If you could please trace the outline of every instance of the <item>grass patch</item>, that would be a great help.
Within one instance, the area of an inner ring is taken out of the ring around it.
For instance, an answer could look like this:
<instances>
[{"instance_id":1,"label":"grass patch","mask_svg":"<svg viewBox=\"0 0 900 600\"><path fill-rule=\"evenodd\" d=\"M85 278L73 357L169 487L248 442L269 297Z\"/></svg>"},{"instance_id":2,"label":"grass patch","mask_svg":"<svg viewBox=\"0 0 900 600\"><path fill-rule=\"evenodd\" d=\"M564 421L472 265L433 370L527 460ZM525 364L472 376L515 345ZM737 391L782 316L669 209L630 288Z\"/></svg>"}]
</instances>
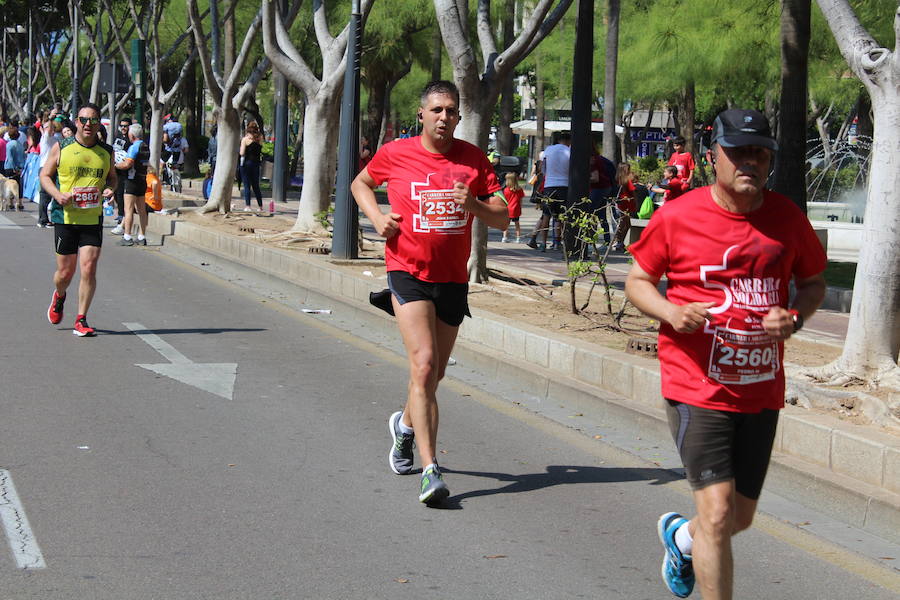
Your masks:
<instances>
[{"instance_id":1,"label":"grass patch","mask_svg":"<svg viewBox=\"0 0 900 600\"><path fill-rule=\"evenodd\" d=\"M852 289L856 273L857 263L849 262L828 261L824 274L827 285L834 287L838 287Z\"/></svg>"}]
</instances>

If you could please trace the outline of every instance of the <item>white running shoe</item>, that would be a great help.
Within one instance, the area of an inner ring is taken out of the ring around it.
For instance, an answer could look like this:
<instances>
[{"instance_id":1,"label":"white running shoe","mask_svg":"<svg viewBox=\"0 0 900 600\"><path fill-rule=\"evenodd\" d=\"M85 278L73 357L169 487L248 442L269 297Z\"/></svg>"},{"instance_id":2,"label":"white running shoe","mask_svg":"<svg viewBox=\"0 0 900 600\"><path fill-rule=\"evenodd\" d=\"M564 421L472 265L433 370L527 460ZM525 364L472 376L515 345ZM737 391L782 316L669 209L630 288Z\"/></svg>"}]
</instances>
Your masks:
<instances>
[{"instance_id":1,"label":"white running shoe","mask_svg":"<svg viewBox=\"0 0 900 600\"><path fill-rule=\"evenodd\" d=\"M124 234L124 230L121 224L117 224L110 232L111 234L116 235L122 235Z\"/></svg>"}]
</instances>

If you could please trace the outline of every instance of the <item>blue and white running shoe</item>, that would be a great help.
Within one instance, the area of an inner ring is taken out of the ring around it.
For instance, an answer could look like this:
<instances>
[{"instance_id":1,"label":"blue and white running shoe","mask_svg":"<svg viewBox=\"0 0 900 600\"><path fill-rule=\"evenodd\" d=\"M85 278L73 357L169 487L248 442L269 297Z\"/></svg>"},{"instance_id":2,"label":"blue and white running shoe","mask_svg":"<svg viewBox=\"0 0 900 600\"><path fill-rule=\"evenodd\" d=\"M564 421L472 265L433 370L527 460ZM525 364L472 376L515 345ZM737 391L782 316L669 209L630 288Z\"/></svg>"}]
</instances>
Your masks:
<instances>
[{"instance_id":1,"label":"blue and white running shoe","mask_svg":"<svg viewBox=\"0 0 900 600\"><path fill-rule=\"evenodd\" d=\"M683 525L688 522L681 514L670 512L660 516L658 523L658 532L659 538L665 550L661 571L663 580L671 593L680 598L686 598L692 593L695 583L695 577L691 559L683 554L677 546L674 539L675 532Z\"/></svg>"}]
</instances>

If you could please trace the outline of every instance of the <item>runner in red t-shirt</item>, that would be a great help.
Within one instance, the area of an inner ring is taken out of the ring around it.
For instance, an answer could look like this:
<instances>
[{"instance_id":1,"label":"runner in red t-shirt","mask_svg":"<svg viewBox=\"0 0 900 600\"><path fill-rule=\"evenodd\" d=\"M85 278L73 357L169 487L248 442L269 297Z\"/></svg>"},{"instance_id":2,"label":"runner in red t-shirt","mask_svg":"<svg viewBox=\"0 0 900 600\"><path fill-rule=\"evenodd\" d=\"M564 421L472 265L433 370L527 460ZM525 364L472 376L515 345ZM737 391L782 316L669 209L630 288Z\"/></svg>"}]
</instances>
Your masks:
<instances>
[{"instance_id":1,"label":"runner in red t-shirt","mask_svg":"<svg viewBox=\"0 0 900 600\"><path fill-rule=\"evenodd\" d=\"M452 136L459 121L459 92L450 81L429 82L422 94L418 117L422 127L422 136L398 140L381 147L351 185L353 196L378 233L386 238L385 253L389 290L371 296L372 303L396 315L411 369L405 410L392 413L388 423L393 442L389 457L390 468L399 475L412 472L414 438L423 464L419 500L429 505L440 504L449 494L436 461L438 421L436 390L443 375L460 325L467 312L468 275L466 265L470 250L472 221L476 216L489 226L504 230L509 226L508 210L492 167L482 151L475 146ZM373 188L387 181L390 212L386 214L379 209Z\"/></svg>"},{"instance_id":2,"label":"runner in red t-shirt","mask_svg":"<svg viewBox=\"0 0 900 600\"><path fill-rule=\"evenodd\" d=\"M695 162L693 156L690 152L685 152L685 139L680 136L673 139L673 145L674 151L667 164L677 168L679 178L685 180L687 185L686 189L689 189L692 182L693 172L695 169Z\"/></svg>"},{"instance_id":3,"label":"runner in red t-shirt","mask_svg":"<svg viewBox=\"0 0 900 600\"><path fill-rule=\"evenodd\" d=\"M628 247L636 260L626 280L626 294L637 308L660 321L659 346L662 386L669 422L691 486L698 514L690 522L677 513L664 513L656 528L664 547L663 578L670 591L681 598L692 593L695 570L704 598L731 598L733 577L730 537L751 525L767 469L780 410L784 403L783 341L802 327L803 319L812 315L824 297L826 256L806 217L787 197L764 189L776 144L765 117L757 111L734 109L723 112L715 120L709 158L717 177L714 185L694 190L656 211L640 240ZM656 287L663 275L669 280L665 298ZM792 278L797 291L789 309L788 287Z\"/></svg>"}]
</instances>

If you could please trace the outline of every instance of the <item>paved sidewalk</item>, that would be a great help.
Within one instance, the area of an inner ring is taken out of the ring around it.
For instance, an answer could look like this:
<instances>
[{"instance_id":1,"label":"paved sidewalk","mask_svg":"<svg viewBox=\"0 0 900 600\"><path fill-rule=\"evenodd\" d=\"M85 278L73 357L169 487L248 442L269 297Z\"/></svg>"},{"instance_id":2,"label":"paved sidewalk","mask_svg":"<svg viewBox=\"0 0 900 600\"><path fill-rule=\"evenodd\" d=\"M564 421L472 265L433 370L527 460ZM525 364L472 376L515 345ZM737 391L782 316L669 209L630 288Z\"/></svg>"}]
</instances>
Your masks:
<instances>
[{"instance_id":1,"label":"paved sidewalk","mask_svg":"<svg viewBox=\"0 0 900 600\"><path fill-rule=\"evenodd\" d=\"M520 224L522 233L519 244L515 242L514 230L512 226L508 230L510 242L501 244L502 233L494 229L489 230L488 267L519 277L527 277L543 283L562 285L567 279L567 267L561 251L552 249L545 252L529 248L526 244L541 213L527 200L531 193L526 192ZM807 322L799 338L839 346L843 345L849 319L849 313L831 308L822 308ZM613 289L622 290L631 261L630 254L619 252L610 252L607 259L607 276ZM185 180L183 194L179 195L167 191L163 199L173 206L180 206L184 198L195 202L202 200L202 180ZM299 205L299 190L290 190L288 203L276 203L275 215L296 216ZM243 204L238 188L234 185L231 204L235 210L242 210ZM360 223L367 237L377 238L373 228L360 212ZM264 209L268 210L271 193L264 190Z\"/></svg>"}]
</instances>

